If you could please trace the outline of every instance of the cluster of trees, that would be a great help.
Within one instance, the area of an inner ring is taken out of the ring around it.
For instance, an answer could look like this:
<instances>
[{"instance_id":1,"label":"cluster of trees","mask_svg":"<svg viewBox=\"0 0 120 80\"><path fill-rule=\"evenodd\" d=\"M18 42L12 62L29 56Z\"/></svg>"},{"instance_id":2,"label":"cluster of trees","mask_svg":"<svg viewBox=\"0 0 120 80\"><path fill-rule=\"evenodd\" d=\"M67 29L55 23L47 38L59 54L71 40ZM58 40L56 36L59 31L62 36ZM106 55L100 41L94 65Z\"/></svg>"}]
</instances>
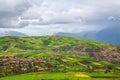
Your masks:
<instances>
[{"instance_id":1,"label":"cluster of trees","mask_svg":"<svg viewBox=\"0 0 120 80\"><path fill-rule=\"evenodd\" d=\"M45 67L45 63L46 57L38 58L34 59L30 58L16 58L6 57L8 58L4 58L0 59L0 76L12 75L17 74L25 73L30 72L35 72L44 70L48 69Z\"/></svg>"},{"instance_id":2,"label":"cluster of trees","mask_svg":"<svg viewBox=\"0 0 120 80\"><path fill-rule=\"evenodd\" d=\"M67 57L63 56L65 57L58 55L54 56L50 56L38 58L18 58L12 57L0 58L0 74L1 78L3 76L12 75L25 73L32 72L48 71L51 72L65 72L74 71L81 72L79 71L93 72L97 70L98 71L104 70L105 73L107 73L111 71L120 71L120 69L116 68L117 67L111 64L105 64L107 63L102 64L96 63L92 63L95 61L85 60L77 60L73 57Z\"/></svg>"}]
</instances>

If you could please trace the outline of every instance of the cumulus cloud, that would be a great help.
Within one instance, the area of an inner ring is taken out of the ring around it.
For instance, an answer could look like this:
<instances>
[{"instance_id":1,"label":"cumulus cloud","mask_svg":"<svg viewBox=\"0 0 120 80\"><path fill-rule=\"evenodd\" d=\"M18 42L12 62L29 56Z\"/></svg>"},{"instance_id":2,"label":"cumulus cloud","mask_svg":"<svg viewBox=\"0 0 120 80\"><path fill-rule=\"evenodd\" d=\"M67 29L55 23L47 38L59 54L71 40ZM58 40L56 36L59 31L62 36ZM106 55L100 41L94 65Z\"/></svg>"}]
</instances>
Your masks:
<instances>
[{"instance_id":1,"label":"cumulus cloud","mask_svg":"<svg viewBox=\"0 0 120 80\"><path fill-rule=\"evenodd\" d=\"M34 2L34 6L29 9L23 16L22 14L22 19L21 23L35 25L47 25L60 24L58 25L65 24L75 24L79 23L80 25L83 24L87 24L91 25L96 24L94 25L104 24L101 26L108 24L109 22L108 18L111 16L114 16L119 15L120 11L118 11L118 6L119 8L120 1L108 0L104 1L104 0L99 1L97 0L84 0L86 1L80 0L49 0L45 0L38 2L39 0L36 2L35 0ZM35 19L39 19L39 21L32 21ZM38 3L42 3L40 5L36 4ZM106 5L107 4L109 5Z\"/></svg>"},{"instance_id":2,"label":"cumulus cloud","mask_svg":"<svg viewBox=\"0 0 120 80\"><path fill-rule=\"evenodd\" d=\"M78 32L88 30L96 30L104 28L110 26L108 25L113 25L118 24L119 20L120 13L119 9L120 5L120 1L119 0L113 1L115 0L1 0L0 3L0 27L3 28L20 28L22 27L22 29L17 29L26 33L33 34L35 33L35 35L38 34L42 33L43 34L49 34L57 32ZM29 31L25 31L26 27Z\"/></svg>"},{"instance_id":3,"label":"cumulus cloud","mask_svg":"<svg viewBox=\"0 0 120 80\"><path fill-rule=\"evenodd\" d=\"M19 20L18 17L22 15L24 12L25 11L30 7L30 3L29 5L28 1L24 0L0 0L0 27L4 28L19 27L23 27L19 24Z\"/></svg>"},{"instance_id":4,"label":"cumulus cloud","mask_svg":"<svg viewBox=\"0 0 120 80\"><path fill-rule=\"evenodd\" d=\"M27 13L22 16L23 20L24 23L24 19L40 19L39 22L32 23L34 24L39 25L43 25L58 24L67 24L76 23L80 23L84 22L84 19L82 17L88 16L89 15L89 16L92 15L93 11L94 13L94 9L92 9L92 7L85 6L83 5L79 6L79 4L75 5L77 4L73 4L73 6L71 6L73 1L72 0L68 1L58 0L60 1L52 0L54 1L50 0L51 1L47 0L44 0L44 1L41 6L34 6L26 12ZM88 13L89 11L89 14L86 14ZM30 23L30 21L27 22Z\"/></svg>"}]
</instances>

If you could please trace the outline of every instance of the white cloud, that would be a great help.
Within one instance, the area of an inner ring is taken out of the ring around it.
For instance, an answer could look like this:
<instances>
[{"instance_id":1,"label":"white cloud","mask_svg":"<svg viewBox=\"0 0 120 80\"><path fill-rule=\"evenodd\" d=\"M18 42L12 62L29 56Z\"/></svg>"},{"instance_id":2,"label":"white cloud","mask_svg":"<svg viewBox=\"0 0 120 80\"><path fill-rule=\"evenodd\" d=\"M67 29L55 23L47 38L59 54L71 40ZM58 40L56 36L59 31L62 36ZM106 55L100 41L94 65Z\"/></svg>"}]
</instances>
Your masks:
<instances>
[{"instance_id":1,"label":"white cloud","mask_svg":"<svg viewBox=\"0 0 120 80\"><path fill-rule=\"evenodd\" d=\"M74 33L82 31L95 30L101 29L110 25L115 24L114 20L110 20L114 17L116 22L116 17L114 16L120 16L120 12L119 9L120 5L120 1L119 0L113 1L115 0L16 0L6 0L2 1L2 0L0 2L0 23L1 23L0 27L4 28L8 28L17 27L15 28L21 27L25 27L23 28L17 29L13 29L19 31L32 35L52 34L58 32L74 32ZM4 5L1 4L5 3L4 4Z\"/></svg>"},{"instance_id":2,"label":"white cloud","mask_svg":"<svg viewBox=\"0 0 120 80\"><path fill-rule=\"evenodd\" d=\"M16 0L18 1L14 0L0 0L0 27L5 28L9 28L13 27L17 28L20 27L24 27L20 25L19 26L18 20L19 22L18 17L21 16L24 12L25 11L30 7L30 3L29 5L28 1L24 0Z\"/></svg>"}]
</instances>

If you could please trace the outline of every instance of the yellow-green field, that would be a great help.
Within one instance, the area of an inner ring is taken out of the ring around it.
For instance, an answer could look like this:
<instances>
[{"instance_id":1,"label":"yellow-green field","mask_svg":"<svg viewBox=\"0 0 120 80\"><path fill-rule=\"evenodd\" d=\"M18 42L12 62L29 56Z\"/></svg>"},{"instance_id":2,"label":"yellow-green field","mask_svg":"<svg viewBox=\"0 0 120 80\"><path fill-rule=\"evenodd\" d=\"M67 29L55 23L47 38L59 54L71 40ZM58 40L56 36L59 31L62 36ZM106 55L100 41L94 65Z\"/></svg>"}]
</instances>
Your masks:
<instances>
[{"instance_id":1,"label":"yellow-green field","mask_svg":"<svg viewBox=\"0 0 120 80\"><path fill-rule=\"evenodd\" d=\"M108 74L101 72L88 73L84 72L66 72L68 73L56 72L57 73L53 72L55 73L43 72L39 72L37 73L30 73L18 75L13 76L9 76L0 78L0 80L120 80L120 74L108 73ZM93 78L93 77L97 77L98 78Z\"/></svg>"}]
</instances>

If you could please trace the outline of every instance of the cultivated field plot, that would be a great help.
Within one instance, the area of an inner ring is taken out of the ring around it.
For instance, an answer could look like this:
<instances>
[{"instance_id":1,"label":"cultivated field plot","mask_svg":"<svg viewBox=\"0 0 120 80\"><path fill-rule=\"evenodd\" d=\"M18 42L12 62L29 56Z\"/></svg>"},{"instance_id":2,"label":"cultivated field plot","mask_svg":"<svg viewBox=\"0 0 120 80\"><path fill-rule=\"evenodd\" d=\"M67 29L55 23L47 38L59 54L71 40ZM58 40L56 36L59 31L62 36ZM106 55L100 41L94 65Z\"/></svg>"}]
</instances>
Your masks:
<instances>
[{"instance_id":1,"label":"cultivated field plot","mask_svg":"<svg viewBox=\"0 0 120 80\"><path fill-rule=\"evenodd\" d=\"M120 74L118 73L119 74L113 73L112 72L107 74L102 72L95 72L91 73L81 72L68 72L64 73L60 72L56 72L52 73L48 72L39 72L37 73L30 73L18 75L13 76L9 76L0 78L0 80L120 80Z\"/></svg>"}]
</instances>

